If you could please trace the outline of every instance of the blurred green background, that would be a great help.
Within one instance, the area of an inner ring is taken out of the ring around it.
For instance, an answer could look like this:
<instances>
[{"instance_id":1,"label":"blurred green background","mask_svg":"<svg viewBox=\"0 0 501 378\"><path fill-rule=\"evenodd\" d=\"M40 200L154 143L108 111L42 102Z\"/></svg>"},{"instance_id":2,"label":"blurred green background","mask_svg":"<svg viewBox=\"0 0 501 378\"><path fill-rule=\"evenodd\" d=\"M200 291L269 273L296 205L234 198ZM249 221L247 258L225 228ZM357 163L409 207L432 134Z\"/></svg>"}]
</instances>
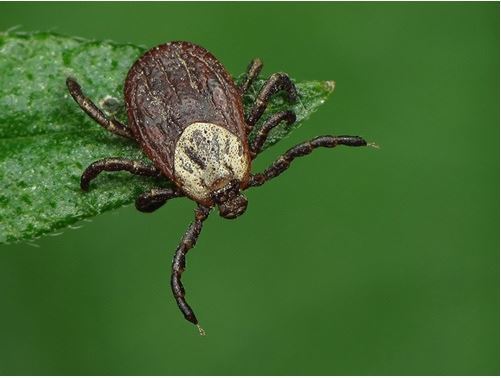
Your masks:
<instances>
[{"instance_id":1,"label":"blurred green background","mask_svg":"<svg viewBox=\"0 0 501 378\"><path fill-rule=\"evenodd\" d=\"M265 75L284 70L297 79L334 79L337 83L336 93L300 130L265 152L254 166L259 171L290 146L320 134L356 134L378 143L382 149L353 149L321 150L295 163L287 173L261 188L249 191L248 213L234 222L213 215L207 222L196 249L189 254L185 283L190 301L209 336L203 338L182 318L169 289L170 258L192 215L193 203L185 199L174 200L155 214L141 214L131 206L98 217L78 230L67 229L59 236L39 239L38 248L25 244L0 246L0 374L90 374L111 375L197 374L426 375L499 375L499 3L440 3L0 3L0 31L21 24L21 30L52 30L64 34L151 46L175 39L197 42L212 51L234 75L242 72L251 58L257 56L265 61Z\"/></svg>"}]
</instances>

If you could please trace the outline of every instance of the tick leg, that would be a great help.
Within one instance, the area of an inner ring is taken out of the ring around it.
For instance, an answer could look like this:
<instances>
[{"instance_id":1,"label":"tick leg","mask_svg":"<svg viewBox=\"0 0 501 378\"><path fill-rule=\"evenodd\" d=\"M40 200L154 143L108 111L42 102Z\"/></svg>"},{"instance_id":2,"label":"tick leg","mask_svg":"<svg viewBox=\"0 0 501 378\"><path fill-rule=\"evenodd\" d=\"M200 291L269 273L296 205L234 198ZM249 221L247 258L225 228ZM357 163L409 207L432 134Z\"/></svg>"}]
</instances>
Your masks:
<instances>
[{"instance_id":1,"label":"tick leg","mask_svg":"<svg viewBox=\"0 0 501 378\"><path fill-rule=\"evenodd\" d=\"M143 193L137 198L135 203L136 209L142 212L152 212L156 210L165 204L169 199L178 197L182 197L185 195L177 189L167 188L155 188Z\"/></svg>"},{"instance_id":2,"label":"tick leg","mask_svg":"<svg viewBox=\"0 0 501 378\"><path fill-rule=\"evenodd\" d=\"M251 153L253 157L254 157L261 152L262 147L266 140L269 132L272 128L276 127L280 122L285 121L289 125L293 124L296 120L296 116L294 112L290 111L284 111L275 114L268 119L259 130L256 135L250 147Z\"/></svg>"},{"instance_id":3,"label":"tick leg","mask_svg":"<svg viewBox=\"0 0 501 378\"><path fill-rule=\"evenodd\" d=\"M94 162L86 168L81 177L81 188L85 191L88 191L90 182L100 173L104 171L127 171L133 174L144 176L157 177L162 174L155 167L147 165L140 161L135 161L122 158L112 157L114 158L107 158Z\"/></svg>"},{"instance_id":4,"label":"tick leg","mask_svg":"<svg viewBox=\"0 0 501 378\"><path fill-rule=\"evenodd\" d=\"M245 81L240 85L240 89L242 94L245 94L252 84L255 79L257 78L261 70L262 70L263 64L259 58L254 58L250 63L247 68L245 79Z\"/></svg>"},{"instance_id":5,"label":"tick leg","mask_svg":"<svg viewBox=\"0 0 501 378\"><path fill-rule=\"evenodd\" d=\"M276 160L273 164L262 173L252 175L249 182L249 186L261 186L267 181L279 175L289 168L292 161L296 158L310 154L313 150L319 147L323 147L332 148L338 145L343 145L353 147L367 146L367 142L363 138L356 136L321 136L300 144L290 149Z\"/></svg>"},{"instance_id":6,"label":"tick leg","mask_svg":"<svg viewBox=\"0 0 501 378\"><path fill-rule=\"evenodd\" d=\"M120 122L114 119L110 119L87 97L83 93L80 86L76 80L70 77L68 77L66 81L67 86L70 93L73 98L84 111L93 119L104 128L113 133L131 139L135 139L130 129Z\"/></svg>"},{"instance_id":7,"label":"tick leg","mask_svg":"<svg viewBox=\"0 0 501 378\"><path fill-rule=\"evenodd\" d=\"M201 231L203 222L209 215L210 209L200 204L195 211L195 220L191 223L178 246L174 255L172 264L171 287L178 306L186 319L198 327L201 334L205 334L202 328L199 326L198 321L193 311L186 301L185 298L185 291L181 281L182 274L185 269L185 257L189 250L194 247Z\"/></svg>"},{"instance_id":8,"label":"tick leg","mask_svg":"<svg viewBox=\"0 0 501 378\"><path fill-rule=\"evenodd\" d=\"M286 91L290 102L294 102L297 101L298 97L297 91L294 84L286 73L274 73L262 87L248 116L247 117L246 122L250 129L255 125L265 111L271 96L282 90Z\"/></svg>"}]
</instances>

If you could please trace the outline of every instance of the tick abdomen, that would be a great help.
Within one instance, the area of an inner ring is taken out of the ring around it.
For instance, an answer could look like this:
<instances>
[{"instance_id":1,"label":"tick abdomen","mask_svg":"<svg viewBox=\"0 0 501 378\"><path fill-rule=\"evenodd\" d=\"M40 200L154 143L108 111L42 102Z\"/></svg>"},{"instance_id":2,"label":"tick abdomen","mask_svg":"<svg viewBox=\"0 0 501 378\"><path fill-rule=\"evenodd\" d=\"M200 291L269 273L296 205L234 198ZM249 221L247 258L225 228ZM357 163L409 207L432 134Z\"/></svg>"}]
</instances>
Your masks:
<instances>
[{"instance_id":1,"label":"tick abdomen","mask_svg":"<svg viewBox=\"0 0 501 378\"><path fill-rule=\"evenodd\" d=\"M188 196L202 203L212 202L211 193L220 188L232 180L236 179L242 183L246 183L250 163L249 158L240 139L225 128L211 123L195 122L185 128L175 147L174 168L174 176L176 182Z\"/></svg>"}]
</instances>

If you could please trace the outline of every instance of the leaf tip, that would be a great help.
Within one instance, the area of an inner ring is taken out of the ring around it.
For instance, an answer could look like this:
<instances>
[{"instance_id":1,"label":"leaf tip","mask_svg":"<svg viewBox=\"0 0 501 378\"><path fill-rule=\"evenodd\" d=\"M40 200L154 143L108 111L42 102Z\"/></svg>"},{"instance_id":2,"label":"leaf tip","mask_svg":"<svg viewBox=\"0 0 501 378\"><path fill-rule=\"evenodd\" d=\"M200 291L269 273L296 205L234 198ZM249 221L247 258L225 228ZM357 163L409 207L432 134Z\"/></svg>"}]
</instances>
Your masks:
<instances>
[{"instance_id":1,"label":"leaf tip","mask_svg":"<svg viewBox=\"0 0 501 378\"><path fill-rule=\"evenodd\" d=\"M334 91L336 84L336 82L332 80L330 81L325 81L324 84L325 89L330 93Z\"/></svg>"}]
</instances>

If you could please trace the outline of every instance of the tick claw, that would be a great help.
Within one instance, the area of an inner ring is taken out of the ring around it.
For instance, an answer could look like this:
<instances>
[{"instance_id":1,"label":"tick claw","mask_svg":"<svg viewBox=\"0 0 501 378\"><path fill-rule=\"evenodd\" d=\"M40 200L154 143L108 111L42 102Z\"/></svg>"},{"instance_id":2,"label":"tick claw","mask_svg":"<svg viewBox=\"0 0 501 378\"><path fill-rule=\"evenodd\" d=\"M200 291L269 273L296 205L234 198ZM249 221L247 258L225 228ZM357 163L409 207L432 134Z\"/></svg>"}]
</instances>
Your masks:
<instances>
[{"instance_id":1,"label":"tick claw","mask_svg":"<svg viewBox=\"0 0 501 378\"><path fill-rule=\"evenodd\" d=\"M198 324L196 324L197 327L200 335L202 336L206 336L206 333L204 329Z\"/></svg>"},{"instance_id":2,"label":"tick claw","mask_svg":"<svg viewBox=\"0 0 501 378\"><path fill-rule=\"evenodd\" d=\"M368 145L366 146L378 149L380 149L380 146L378 145L374 142L371 142L366 144Z\"/></svg>"}]
</instances>

